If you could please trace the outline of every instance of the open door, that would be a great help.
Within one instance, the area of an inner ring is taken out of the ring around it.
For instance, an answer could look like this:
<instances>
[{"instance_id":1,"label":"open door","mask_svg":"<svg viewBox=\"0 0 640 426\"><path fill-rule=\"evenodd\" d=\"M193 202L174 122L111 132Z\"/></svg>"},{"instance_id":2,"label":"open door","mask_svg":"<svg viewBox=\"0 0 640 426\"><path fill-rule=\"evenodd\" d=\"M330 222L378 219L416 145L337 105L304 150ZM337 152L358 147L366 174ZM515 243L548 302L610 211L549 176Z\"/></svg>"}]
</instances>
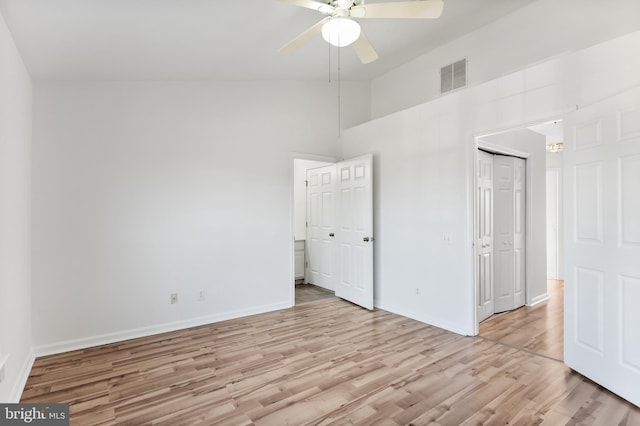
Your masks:
<instances>
[{"instance_id":1,"label":"open door","mask_svg":"<svg viewBox=\"0 0 640 426\"><path fill-rule=\"evenodd\" d=\"M372 154L363 156L337 163L337 175L336 220L337 228L335 233L337 245L336 252L337 260L336 264L338 269L335 292L337 296L368 309L373 309L373 240L372 171Z\"/></svg>"},{"instance_id":2,"label":"open door","mask_svg":"<svg viewBox=\"0 0 640 426\"><path fill-rule=\"evenodd\" d=\"M624 93L590 105L568 115L565 124L564 178L565 202L565 361L568 366L640 407L640 334L637 329L640 322L640 163L640 86Z\"/></svg>"},{"instance_id":3,"label":"open door","mask_svg":"<svg viewBox=\"0 0 640 426\"><path fill-rule=\"evenodd\" d=\"M335 230L335 205L336 183L336 166L332 165L307 170L307 242L308 258L305 276L308 283L334 291L335 276L334 272L335 256L334 234Z\"/></svg>"}]
</instances>

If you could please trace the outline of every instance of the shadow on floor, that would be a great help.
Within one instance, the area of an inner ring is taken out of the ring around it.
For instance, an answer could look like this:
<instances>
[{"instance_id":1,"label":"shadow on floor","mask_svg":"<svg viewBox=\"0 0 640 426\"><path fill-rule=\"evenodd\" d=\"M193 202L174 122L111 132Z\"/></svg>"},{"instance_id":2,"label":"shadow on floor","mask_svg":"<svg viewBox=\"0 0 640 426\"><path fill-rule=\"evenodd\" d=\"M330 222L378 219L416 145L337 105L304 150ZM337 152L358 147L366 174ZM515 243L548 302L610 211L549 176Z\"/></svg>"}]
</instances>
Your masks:
<instances>
[{"instance_id":1,"label":"shadow on floor","mask_svg":"<svg viewBox=\"0 0 640 426\"><path fill-rule=\"evenodd\" d=\"M297 284L295 287L295 304L297 305L335 297L334 292L312 284Z\"/></svg>"}]
</instances>

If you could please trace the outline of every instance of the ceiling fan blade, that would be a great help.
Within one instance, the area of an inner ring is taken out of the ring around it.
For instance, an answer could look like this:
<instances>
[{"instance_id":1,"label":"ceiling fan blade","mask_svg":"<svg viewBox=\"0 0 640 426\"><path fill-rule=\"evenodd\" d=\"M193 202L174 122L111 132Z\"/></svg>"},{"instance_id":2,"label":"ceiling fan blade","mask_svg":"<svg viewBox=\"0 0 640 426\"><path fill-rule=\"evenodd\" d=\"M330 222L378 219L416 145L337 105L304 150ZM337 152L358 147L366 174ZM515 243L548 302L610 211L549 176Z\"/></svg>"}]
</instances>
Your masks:
<instances>
[{"instance_id":1,"label":"ceiling fan blade","mask_svg":"<svg viewBox=\"0 0 640 426\"><path fill-rule=\"evenodd\" d=\"M326 14L330 14L334 11L334 7L328 4L312 0L278 0L278 1L291 4L302 7L319 11Z\"/></svg>"},{"instance_id":2,"label":"ceiling fan blade","mask_svg":"<svg viewBox=\"0 0 640 426\"><path fill-rule=\"evenodd\" d=\"M440 17L442 13L444 5L443 0L416 0L414 1L404 1L389 3L381 3L367 4L359 6L355 6L350 9L350 16L357 18L403 18L426 19L434 19Z\"/></svg>"},{"instance_id":3,"label":"ceiling fan blade","mask_svg":"<svg viewBox=\"0 0 640 426\"><path fill-rule=\"evenodd\" d=\"M360 36L352 45L361 62L364 64L370 63L378 59L379 57L377 53L363 32L361 32Z\"/></svg>"},{"instance_id":4,"label":"ceiling fan blade","mask_svg":"<svg viewBox=\"0 0 640 426\"><path fill-rule=\"evenodd\" d=\"M284 46L279 49L279 53L285 54L289 54L293 53L304 46L312 39L316 36L321 33L323 24L332 18L326 17L299 35Z\"/></svg>"}]
</instances>

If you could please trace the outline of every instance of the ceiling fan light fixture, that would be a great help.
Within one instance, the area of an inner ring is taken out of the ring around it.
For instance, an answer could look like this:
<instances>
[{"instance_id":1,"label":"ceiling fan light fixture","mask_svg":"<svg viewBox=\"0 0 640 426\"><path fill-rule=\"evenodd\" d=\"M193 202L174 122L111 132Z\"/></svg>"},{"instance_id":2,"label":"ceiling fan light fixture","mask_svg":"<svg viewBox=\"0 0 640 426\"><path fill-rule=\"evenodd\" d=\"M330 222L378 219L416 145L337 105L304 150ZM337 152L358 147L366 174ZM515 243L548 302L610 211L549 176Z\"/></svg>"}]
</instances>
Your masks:
<instances>
[{"instance_id":1,"label":"ceiling fan light fixture","mask_svg":"<svg viewBox=\"0 0 640 426\"><path fill-rule=\"evenodd\" d=\"M345 47L355 42L360 37L361 29L359 24L354 20L344 17L334 17L325 23L322 28L322 35L325 41L336 47Z\"/></svg>"}]
</instances>

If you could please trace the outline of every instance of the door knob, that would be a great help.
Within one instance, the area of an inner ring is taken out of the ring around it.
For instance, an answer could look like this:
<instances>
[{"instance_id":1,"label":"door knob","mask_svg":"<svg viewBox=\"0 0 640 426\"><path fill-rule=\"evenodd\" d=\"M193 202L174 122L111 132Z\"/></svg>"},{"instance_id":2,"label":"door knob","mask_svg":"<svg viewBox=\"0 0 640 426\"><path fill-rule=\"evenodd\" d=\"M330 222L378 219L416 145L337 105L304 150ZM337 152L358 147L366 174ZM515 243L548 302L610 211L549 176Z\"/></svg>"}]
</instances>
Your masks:
<instances>
[{"instance_id":1,"label":"door knob","mask_svg":"<svg viewBox=\"0 0 640 426\"><path fill-rule=\"evenodd\" d=\"M369 237L364 237L363 240L365 242L369 242L370 241Z\"/></svg>"},{"instance_id":2,"label":"door knob","mask_svg":"<svg viewBox=\"0 0 640 426\"><path fill-rule=\"evenodd\" d=\"M333 233L329 233L329 237L333 237L336 235Z\"/></svg>"}]
</instances>

